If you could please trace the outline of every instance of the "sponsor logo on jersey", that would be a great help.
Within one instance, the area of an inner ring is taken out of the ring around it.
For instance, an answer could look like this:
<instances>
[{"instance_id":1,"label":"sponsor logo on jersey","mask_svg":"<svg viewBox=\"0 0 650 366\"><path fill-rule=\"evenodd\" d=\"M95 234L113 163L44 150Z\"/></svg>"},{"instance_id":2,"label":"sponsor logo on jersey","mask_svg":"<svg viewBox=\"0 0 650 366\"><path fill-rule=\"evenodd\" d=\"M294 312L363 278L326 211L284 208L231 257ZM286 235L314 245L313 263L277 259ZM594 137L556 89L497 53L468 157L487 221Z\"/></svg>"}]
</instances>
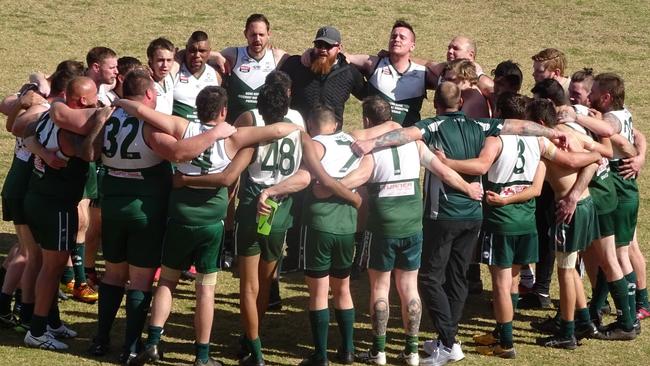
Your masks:
<instances>
[{"instance_id":1,"label":"sponsor logo on jersey","mask_svg":"<svg viewBox=\"0 0 650 366\"><path fill-rule=\"evenodd\" d=\"M389 67L384 67L382 71L383 74L387 75L391 75L391 71L390 71Z\"/></svg>"},{"instance_id":2,"label":"sponsor logo on jersey","mask_svg":"<svg viewBox=\"0 0 650 366\"><path fill-rule=\"evenodd\" d=\"M240 72L244 73L248 73L250 70L250 66L246 65L241 65L239 69Z\"/></svg>"},{"instance_id":3,"label":"sponsor logo on jersey","mask_svg":"<svg viewBox=\"0 0 650 366\"><path fill-rule=\"evenodd\" d=\"M179 80L179 82L184 83L188 83L189 81L189 77L185 75L180 75Z\"/></svg>"}]
</instances>

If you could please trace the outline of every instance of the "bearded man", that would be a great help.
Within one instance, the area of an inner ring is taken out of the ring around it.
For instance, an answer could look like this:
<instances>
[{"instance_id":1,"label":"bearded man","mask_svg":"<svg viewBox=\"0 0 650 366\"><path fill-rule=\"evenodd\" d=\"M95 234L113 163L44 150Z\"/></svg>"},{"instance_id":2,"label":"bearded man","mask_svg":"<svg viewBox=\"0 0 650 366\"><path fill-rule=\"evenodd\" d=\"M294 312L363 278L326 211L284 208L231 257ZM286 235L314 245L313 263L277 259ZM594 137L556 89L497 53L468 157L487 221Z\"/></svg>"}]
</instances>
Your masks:
<instances>
[{"instance_id":1,"label":"bearded man","mask_svg":"<svg viewBox=\"0 0 650 366\"><path fill-rule=\"evenodd\" d=\"M292 89L291 108L299 111L305 120L316 105L326 105L334 110L337 124L337 131L342 130L345 103L351 94L360 100L364 98L366 93L366 85L362 75L356 68L349 64L342 52L341 36L339 31L331 26L324 26L317 31L315 39L311 64L307 67L301 64L300 55L290 56L280 69L289 74L293 82Z\"/></svg>"}]
</instances>

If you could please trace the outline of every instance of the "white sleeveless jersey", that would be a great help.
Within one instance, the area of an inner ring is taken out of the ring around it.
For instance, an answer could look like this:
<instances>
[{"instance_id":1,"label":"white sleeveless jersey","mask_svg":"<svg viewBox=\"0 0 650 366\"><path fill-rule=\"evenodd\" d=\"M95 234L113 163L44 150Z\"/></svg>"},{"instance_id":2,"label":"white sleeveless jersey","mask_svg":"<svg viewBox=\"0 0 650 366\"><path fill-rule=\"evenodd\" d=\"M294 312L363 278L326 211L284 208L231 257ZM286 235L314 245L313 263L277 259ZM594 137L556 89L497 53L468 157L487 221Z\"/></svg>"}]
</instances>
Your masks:
<instances>
[{"instance_id":1,"label":"white sleeveless jersey","mask_svg":"<svg viewBox=\"0 0 650 366\"><path fill-rule=\"evenodd\" d=\"M616 117L621 124L621 130L619 134L626 138L631 144L634 144L633 122L631 113L625 108L621 110L612 111L608 113ZM626 157L620 150L617 146L613 145L613 158L610 160L614 161L622 159Z\"/></svg>"},{"instance_id":2,"label":"white sleeveless jersey","mask_svg":"<svg viewBox=\"0 0 650 366\"><path fill-rule=\"evenodd\" d=\"M173 106L173 113L191 121L198 121L196 110L196 98L199 92L207 86L218 86L219 84L215 69L206 64L203 71L198 78L191 73L183 63L174 79L173 96L174 101Z\"/></svg>"},{"instance_id":3,"label":"white sleeveless jersey","mask_svg":"<svg viewBox=\"0 0 650 366\"><path fill-rule=\"evenodd\" d=\"M371 176L369 180L370 183L386 183L406 180L419 179L420 169L420 158L418 148L416 142L411 142L404 145L392 147L381 148L372 152L374 163L374 168Z\"/></svg>"},{"instance_id":4,"label":"white sleeveless jersey","mask_svg":"<svg viewBox=\"0 0 650 366\"><path fill-rule=\"evenodd\" d=\"M55 151L57 156L63 160L68 161L70 157L63 154L60 147L58 137L60 127L54 123L53 119L50 117L49 110L41 115L37 125L35 134L36 138L45 149ZM33 162L35 170L41 173L45 173L45 162L36 154Z\"/></svg>"},{"instance_id":5,"label":"white sleeveless jersey","mask_svg":"<svg viewBox=\"0 0 650 366\"><path fill-rule=\"evenodd\" d=\"M118 99L117 95L110 88L111 86L107 84L101 84L98 89L97 94L98 100L105 106L111 106L116 99Z\"/></svg>"},{"instance_id":6,"label":"white sleeveless jersey","mask_svg":"<svg viewBox=\"0 0 650 366\"><path fill-rule=\"evenodd\" d=\"M360 159L355 155L351 149L351 145L354 141L353 137L342 131L329 135L318 135L312 139L320 143L324 146L325 152L321 160L321 163L326 172L333 178L342 178L358 167L360 163Z\"/></svg>"},{"instance_id":7,"label":"white sleeveless jersey","mask_svg":"<svg viewBox=\"0 0 650 366\"><path fill-rule=\"evenodd\" d=\"M256 107L259 88L265 84L265 80L267 75L276 69L276 65L272 50L268 48L264 55L259 61L248 55L247 47L239 47L236 49L237 57L235 64L232 69L232 74L228 83L230 109L238 115L246 110L250 110Z\"/></svg>"},{"instance_id":8,"label":"white sleeveless jersey","mask_svg":"<svg viewBox=\"0 0 650 366\"><path fill-rule=\"evenodd\" d=\"M282 138L268 143L260 143L257 148L255 159L248 167L249 179L254 183L266 186L271 186L279 183L291 176L298 170L302 157L301 131L297 130ZM302 126L302 116L296 111L290 110L285 119ZM265 126L263 119L258 110L256 109L250 111L253 115L255 126ZM295 119L298 123L294 122L295 113L299 119Z\"/></svg>"},{"instance_id":9,"label":"white sleeveless jersey","mask_svg":"<svg viewBox=\"0 0 650 366\"><path fill-rule=\"evenodd\" d=\"M598 163L598 168L594 176L595 177L599 177L604 175L602 174L608 174L610 170L609 163L609 159L605 157L601 157ZM567 123L569 126L597 140L597 137L592 133L576 123ZM577 114L583 115L587 116L589 112L588 107L581 105L572 105Z\"/></svg>"},{"instance_id":10,"label":"white sleeveless jersey","mask_svg":"<svg viewBox=\"0 0 650 366\"><path fill-rule=\"evenodd\" d=\"M216 141L207 149L197 157L190 161L182 162L176 165L177 170L186 175L193 175L193 176L210 174L222 172L231 162L225 151L225 140L221 139ZM186 139L200 134L214 127L211 125L207 125L195 122L190 122L185 131L183 138Z\"/></svg>"},{"instance_id":11,"label":"white sleeveless jersey","mask_svg":"<svg viewBox=\"0 0 650 366\"><path fill-rule=\"evenodd\" d=\"M32 154L27 148L22 137L15 137L15 142L14 151L15 157L24 162L28 162ZM46 107L48 111L51 103L45 102L42 105ZM46 111L42 113L48 113Z\"/></svg>"},{"instance_id":12,"label":"white sleeveless jersey","mask_svg":"<svg viewBox=\"0 0 650 366\"><path fill-rule=\"evenodd\" d=\"M163 161L146 143L144 139L143 132L144 122L134 117L127 114L125 110L120 108L115 111L105 124L104 138L102 152L102 163L109 168L113 170L132 171L140 170L158 165Z\"/></svg>"},{"instance_id":13,"label":"white sleeveless jersey","mask_svg":"<svg viewBox=\"0 0 650 366\"><path fill-rule=\"evenodd\" d=\"M496 186L501 189L494 193L499 193L503 198L520 192L532 184L540 158L540 151L538 138L534 136L501 135L502 147L501 154L492 165L487 173L488 186Z\"/></svg>"},{"instance_id":14,"label":"white sleeveless jersey","mask_svg":"<svg viewBox=\"0 0 650 366\"><path fill-rule=\"evenodd\" d=\"M174 94L174 79L171 74L167 74L160 82L155 82L155 88L157 93L157 97L156 106L155 110L166 114L171 115L173 110Z\"/></svg>"},{"instance_id":15,"label":"white sleeveless jersey","mask_svg":"<svg viewBox=\"0 0 650 366\"><path fill-rule=\"evenodd\" d=\"M387 56L378 61L377 66L368 81L370 87L390 103L392 114L397 118L398 122L403 122L407 115L416 114L419 118L419 112L421 108L423 98L426 96L426 69L424 66L411 62L408 69L403 73L399 73L393 66Z\"/></svg>"}]
</instances>

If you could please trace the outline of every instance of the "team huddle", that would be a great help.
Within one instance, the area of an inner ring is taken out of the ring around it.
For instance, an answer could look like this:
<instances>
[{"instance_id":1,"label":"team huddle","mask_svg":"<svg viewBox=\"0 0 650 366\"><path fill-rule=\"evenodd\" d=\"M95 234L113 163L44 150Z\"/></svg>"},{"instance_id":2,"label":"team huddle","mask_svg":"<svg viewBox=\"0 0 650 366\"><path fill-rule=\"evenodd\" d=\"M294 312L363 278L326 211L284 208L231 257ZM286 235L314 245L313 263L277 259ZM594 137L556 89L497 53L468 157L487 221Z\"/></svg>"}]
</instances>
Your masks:
<instances>
[{"instance_id":1,"label":"team huddle","mask_svg":"<svg viewBox=\"0 0 650 366\"><path fill-rule=\"evenodd\" d=\"M566 55L550 47L532 56L534 84L531 98L520 94L524 74L517 63L501 61L488 77L476 61L473 41L459 35L450 42L444 63L414 58L415 32L407 22L398 19L391 29L388 48L375 55L343 54L341 33L331 25L318 29L312 48L293 56L270 46L270 23L264 15L252 14L243 28L248 45L213 51L207 33L195 30L180 50L163 37L149 43L146 64L105 47L91 48L83 62L66 59L50 74L34 74L18 92L2 99L0 111L7 116L6 129L16 137L14 158L2 190L3 219L14 223L17 239L1 268L0 326L24 333L25 346L60 351L78 334L59 319L58 297L66 296L97 305L97 324L88 353L100 357L116 351L122 364L143 365L164 359L163 328L172 311L175 289L181 278L192 277L195 283L195 365L222 365L209 355L218 273L235 256L239 274L241 328L237 356L240 365L265 365L260 329L265 313L279 301L279 273L286 253L294 253L306 280L313 351L299 365L328 365L329 294L340 335L335 357L338 363L442 365L465 358L456 336L468 293L482 289L479 262L490 267L495 330L473 336L478 354L515 359L513 320L517 307L550 308L551 275L556 261L561 303L555 316L530 326L548 335L536 340L540 346L575 350L584 338L631 341L641 332L640 320L650 316L644 259L636 238L639 196L636 179L645 162L646 141L626 107L624 79L613 73L595 74L587 68L565 77ZM355 307L350 278L368 269L372 347L359 352L354 345ZM404 335L398 361L386 360L391 279L398 290ZM344 122L344 107L351 94L362 102L362 129L352 130ZM439 338L419 343L420 321L426 308ZM126 311L125 333L111 338L111 331L123 299ZM434 90L435 117L423 119L420 114L428 90ZM603 324L610 294L615 306L616 322ZM99 247L106 267L100 278L94 267ZM587 273L593 293L588 303L581 274Z\"/></svg>"}]
</instances>

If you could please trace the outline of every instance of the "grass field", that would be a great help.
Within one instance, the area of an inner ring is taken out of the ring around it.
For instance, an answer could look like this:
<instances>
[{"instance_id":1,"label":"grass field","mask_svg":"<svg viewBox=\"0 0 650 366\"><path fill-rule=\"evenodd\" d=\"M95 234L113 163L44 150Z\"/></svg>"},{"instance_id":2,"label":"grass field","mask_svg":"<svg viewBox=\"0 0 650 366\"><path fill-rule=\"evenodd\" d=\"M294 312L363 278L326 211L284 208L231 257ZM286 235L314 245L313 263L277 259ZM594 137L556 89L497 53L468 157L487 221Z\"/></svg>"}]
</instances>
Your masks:
<instances>
[{"instance_id":1,"label":"grass field","mask_svg":"<svg viewBox=\"0 0 650 366\"><path fill-rule=\"evenodd\" d=\"M648 135L650 114L650 76L646 69L650 40L646 23L650 12L647 0L594 1L524 0L386 2L347 0L333 0L323 3L288 1L244 3L231 1L212 2L124 1L3 1L0 10L0 71L0 96L17 91L31 71L52 71L59 61L71 58L83 60L88 49L99 44L111 47L121 55L130 55L145 60L145 47L151 39L164 35L181 47L192 31L202 29L210 35L215 49L245 43L242 32L246 17L253 12L265 13L271 21L273 44L293 54L300 53L309 46L318 27L331 24L341 29L345 50L355 53L373 53L386 46L391 26L395 19L403 18L411 22L417 33L417 56L443 61L447 44L454 35L463 34L477 40L479 62L487 72L502 60L511 59L520 63L525 75L523 91L533 86L531 55L546 47L556 47L568 53L570 73L587 65L597 71L616 71L626 80L627 105L633 113L636 126ZM556 364L627 365L645 364L650 356L650 334L647 330L632 343L611 343L589 340L573 352L544 349L534 345L535 336L528 323L552 313L540 311L523 311L516 315L515 336L518 358L512 362L478 356L469 345L464 346L466 365L501 364ZM306 310L307 294L300 273L283 277L284 311L270 314L264 321L262 335L269 364L294 365L309 352L311 340ZM67 301L61 304L63 319L79 331L80 337L70 343L71 353L58 353L32 350L22 346L22 338L11 331L0 330L0 364L42 365L83 365L115 362L117 352L100 360L89 357L85 352L96 326L96 306ZM212 356L235 365L236 339L239 333L238 280L231 272L220 274L213 334ZM192 340L193 288L188 283L180 288L164 337L168 357L162 364L172 365L193 362ZM481 296L469 298L459 334L461 342L469 343L473 334L489 330L493 323L489 304L490 292L486 290ZM367 348L371 337L367 307L368 290L366 276L353 283L353 295L357 308L356 347ZM648 217L648 180L645 174L638 180L642 194L639 221L639 240L643 251L650 256L650 221ZM401 344L399 309L393 306L389 332L389 363L395 364ZM0 136L0 176L4 178L12 157L13 137L4 131ZM346 110L345 129L360 126L360 102L351 99ZM0 258L15 241L12 225L0 223ZM123 311L113 333L115 349L121 343ZM425 316L420 339L431 337L431 323ZM331 327L330 350L338 346L337 328ZM426 101L422 115L432 114L432 104ZM557 300L559 291L554 287L551 294Z\"/></svg>"}]
</instances>

